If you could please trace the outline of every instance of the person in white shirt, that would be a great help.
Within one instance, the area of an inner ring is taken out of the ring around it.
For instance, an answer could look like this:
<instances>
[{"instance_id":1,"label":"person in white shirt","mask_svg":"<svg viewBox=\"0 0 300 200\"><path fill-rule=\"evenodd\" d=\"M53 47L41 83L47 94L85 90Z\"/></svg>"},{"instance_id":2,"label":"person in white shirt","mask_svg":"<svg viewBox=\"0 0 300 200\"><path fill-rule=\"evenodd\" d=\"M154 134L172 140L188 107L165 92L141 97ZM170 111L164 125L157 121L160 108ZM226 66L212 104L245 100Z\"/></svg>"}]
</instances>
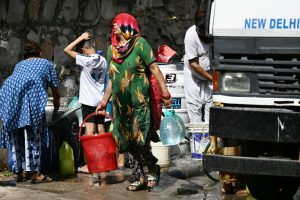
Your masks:
<instances>
[{"instance_id":1,"label":"person in white shirt","mask_svg":"<svg viewBox=\"0 0 300 200\"><path fill-rule=\"evenodd\" d=\"M107 66L107 62L105 58L100 55L96 54L95 45L91 39L91 35L87 32L85 32L75 40L66 47L65 46L64 52L71 57L76 60L76 64L81 67L80 82L79 97L79 101L82 105L82 115L83 119L91 113L95 112L96 108L100 103L104 94L104 86ZM104 116L96 115L89 118L85 124L85 135L92 135L95 133L105 133L104 122ZM81 50L82 54L79 53L73 50L77 45L82 46ZM94 183L100 181L94 175ZM82 167L81 171L88 171L86 167Z\"/></svg>"},{"instance_id":2,"label":"person in white shirt","mask_svg":"<svg viewBox=\"0 0 300 200\"><path fill-rule=\"evenodd\" d=\"M206 14L204 10L198 10L195 14L195 25L191 26L187 31L185 35L184 42L185 47L184 64L184 89L188 114L191 122L202 122L204 117L204 122L209 122L209 108L213 105L212 96L212 78L210 66L209 55L209 48L207 38L206 40L204 32L205 30L205 16ZM202 116L202 110L204 106L204 116Z\"/></svg>"}]
</instances>

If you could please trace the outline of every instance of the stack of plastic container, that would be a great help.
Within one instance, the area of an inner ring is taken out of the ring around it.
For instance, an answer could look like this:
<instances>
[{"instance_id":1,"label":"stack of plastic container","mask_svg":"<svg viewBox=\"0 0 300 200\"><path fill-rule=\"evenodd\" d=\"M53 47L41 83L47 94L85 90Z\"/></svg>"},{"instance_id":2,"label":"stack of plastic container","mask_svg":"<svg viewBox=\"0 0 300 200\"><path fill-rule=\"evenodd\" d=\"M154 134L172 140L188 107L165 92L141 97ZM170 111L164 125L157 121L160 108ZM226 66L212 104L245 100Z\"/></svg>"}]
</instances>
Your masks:
<instances>
[{"instance_id":1,"label":"stack of plastic container","mask_svg":"<svg viewBox=\"0 0 300 200\"><path fill-rule=\"evenodd\" d=\"M197 159L201 160L203 157L203 153L208 144L210 139L209 136L209 124L204 122L199 122L195 123L189 123L188 126L188 132L190 139L191 156L193 159Z\"/></svg>"},{"instance_id":2,"label":"stack of plastic container","mask_svg":"<svg viewBox=\"0 0 300 200\"><path fill-rule=\"evenodd\" d=\"M184 92L184 78L183 63L170 64L164 63L158 63L158 65L165 79L166 83L168 89L171 94L173 100L172 105L173 109L175 109L175 113L183 120L185 124L189 124L189 118L187 113L185 97Z\"/></svg>"},{"instance_id":3,"label":"stack of plastic container","mask_svg":"<svg viewBox=\"0 0 300 200\"><path fill-rule=\"evenodd\" d=\"M167 87L173 99L172 106L175 112L176 116L180 117L183 121L179 123L184 123L185 125L189 123L189 118L187 113L186 106L184 91L184 82L183 63L172 64L166 63L157 63L163 75L166 82ZM158 158L158 164L162 167L168 167L170 163L170 156L173 151L169 148L173 146L166 146L160 142L156 143L151 142L152 150L153 154ZM183 133L187 131L181 130L178 132ZM185 136L181 135L181 139ZM178 122L181 120L177 120Z\"/></svg>"}]
</instances>

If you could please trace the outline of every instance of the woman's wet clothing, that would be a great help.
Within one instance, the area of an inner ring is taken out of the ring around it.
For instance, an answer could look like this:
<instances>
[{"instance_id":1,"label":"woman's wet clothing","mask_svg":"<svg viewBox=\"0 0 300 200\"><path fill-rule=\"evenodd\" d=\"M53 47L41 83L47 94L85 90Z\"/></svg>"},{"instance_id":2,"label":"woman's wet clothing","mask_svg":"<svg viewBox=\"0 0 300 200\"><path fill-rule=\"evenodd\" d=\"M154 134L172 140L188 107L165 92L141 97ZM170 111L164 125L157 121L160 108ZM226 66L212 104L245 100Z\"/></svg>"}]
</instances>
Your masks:
<instances>
[{"instance_id":1,"label":"woman's wet clothing","mask_svg":"<svg viewBox=\"0 0 300 200\"><path fill-rule=\"evenodd\" d=\"M144 38L138 37L136 40L135 45L131 52L121 64L118 63L111 59L112 48L109 48L108 53L108 57L110 78L112 82L112 93L114 108L114 126L113 133L115 141L121 152L126 151L131 143L139 146L143 146L146 144L146 140L150 131L151 122L150 99L149 71L148 66L156 60L156 59L150 46Z\"/></svg>"},{"instance_id":2,"label":"woman's wet clothing","mask_svg":"<svg viewBox=\"0 0 300 200\"><path fill-rule=\"evenodd\" d=\"M128 152L128 162L129 166L132 170L132 175L135 181L139 181L139 178L145 174L144 172L143 165L144 164L148 167L148 171L150 169L154 169L156 162L157 164L158 159L154 156L153 155L151 149L150 142L147 141L145 145L143 146L139 146L135 144L133 144L129 145Z\"/></svg>"}]
</instances>

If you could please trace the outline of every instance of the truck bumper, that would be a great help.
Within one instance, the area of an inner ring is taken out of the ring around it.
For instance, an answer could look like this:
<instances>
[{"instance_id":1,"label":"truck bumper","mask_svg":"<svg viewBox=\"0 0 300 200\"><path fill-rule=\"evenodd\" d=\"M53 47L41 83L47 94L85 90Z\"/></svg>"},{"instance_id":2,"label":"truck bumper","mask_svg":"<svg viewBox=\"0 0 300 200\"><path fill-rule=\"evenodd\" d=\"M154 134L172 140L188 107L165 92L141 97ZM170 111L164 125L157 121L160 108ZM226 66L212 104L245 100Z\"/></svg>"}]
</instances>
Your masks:
<instances>
[{"instance_id":1,"label":"truck bumper","mask_svg":"<svg viewBox=\"0 0 300 200\"><path fill-rule=\"evenodd\" d=\"M212 155L205 155L203 158L203 165L206 170L211 171L220 171L236 173L241 174L246 174L267 175L285 176L292 177L300 177L300 161L279 159L246 157L236 156Z\"/></svg>"},{"instance_id":2,"label":"truck bumper","mask_svg":"<svg viewBox=\"0 0 300 200\"><path fill-rule=\"evenodd\" d=\"M300 145L300 112L295 112L287 109L261 108L230 107L212 107L210 111L210 125L209 130L210 134L218 137L244 140L263 141L270 142L295 143Z\"/></svg>"},{"instance_id":3,"label":"truck bumper","mask_svg":"<svg viewBox=\"0 0 300 200\"><path fill-rule=\"evenodd\" d=\"M223 107L212 107L210 111L210 124L209 131L211 136L218 136L216 137L240 140L242 144L267 142L270 143L281 143L287 146L300 146L300 127L299 123L300 119L300 113L288 110L288 109L261 108ZM271 157L252 156L252 158L250 153L249 157L241 156L211 155L204 155L203 160L203 165L206 170L211 171L221 171L242 174L270 175L277 176L300 177L300 160L286 159L278 159Z\"/></svg>"}]
</instances>

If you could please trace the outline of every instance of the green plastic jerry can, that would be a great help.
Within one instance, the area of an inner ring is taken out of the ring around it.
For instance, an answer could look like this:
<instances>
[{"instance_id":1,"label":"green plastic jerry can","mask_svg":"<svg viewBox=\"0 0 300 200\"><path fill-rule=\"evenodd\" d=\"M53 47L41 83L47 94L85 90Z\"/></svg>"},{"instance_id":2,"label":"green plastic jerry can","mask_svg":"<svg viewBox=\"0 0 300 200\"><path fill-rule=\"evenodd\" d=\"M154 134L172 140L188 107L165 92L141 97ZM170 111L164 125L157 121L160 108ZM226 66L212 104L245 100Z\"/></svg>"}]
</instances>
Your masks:
<instances>
[{"instance_id":1,"label":"green plastic jerry can","mask_svg":"<svg viewBox=\"0 0 300 200\"><path fill-rule=\"evenodd\" d=\"M60 147L59 154L59 159L60 175L64 176L68 176L76 174L75 173L74 159L73 150L71 146L66 142L63 142L62 146Z\"/></svg>"}]
</instances>

